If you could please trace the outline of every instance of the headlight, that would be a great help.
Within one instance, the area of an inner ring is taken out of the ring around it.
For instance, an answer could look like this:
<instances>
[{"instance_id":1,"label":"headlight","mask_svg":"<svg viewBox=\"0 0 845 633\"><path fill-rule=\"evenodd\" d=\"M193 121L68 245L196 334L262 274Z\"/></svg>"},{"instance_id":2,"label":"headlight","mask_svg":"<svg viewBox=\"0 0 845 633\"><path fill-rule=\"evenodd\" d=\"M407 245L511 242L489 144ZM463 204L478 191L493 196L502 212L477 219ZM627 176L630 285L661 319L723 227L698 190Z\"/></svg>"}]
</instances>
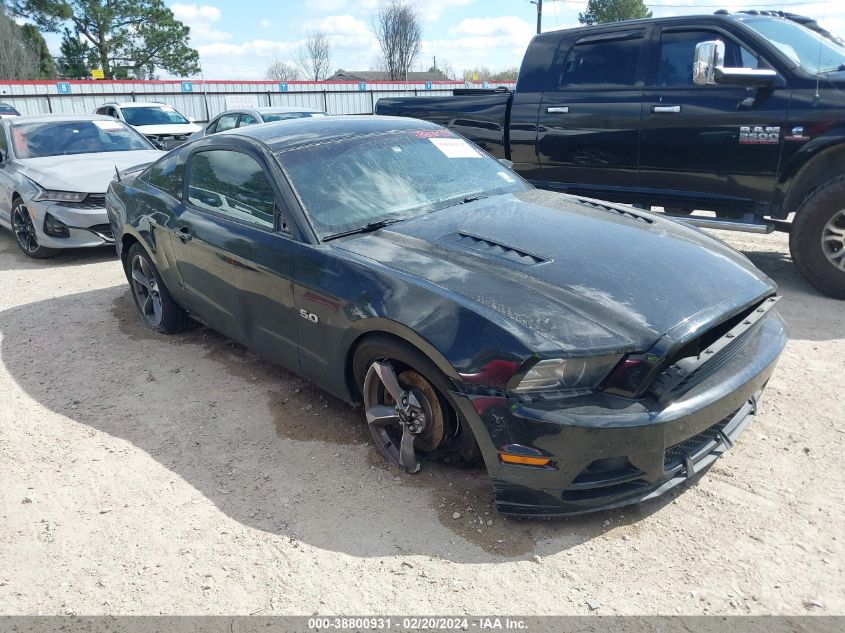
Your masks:
<instances>
[{"instance_id":1,"label":"headlight","mask_svg":"<svg viewBox=\"0 0 845 633\"><path fill-rule=\"evenodd\" d=\"M82 202L87 197L87 193L70 192L53 190L40 190L32 199L36 201L47 201L70 202Z\"/></svg>"},{"instance_id":2,"label":"headlight","mask_svg":"<svg viewBox=\"0 0 845 633\"><path fill-rule=\"evenodd\" d=\"M522 393L542 391L587 390L596 388L609 374L622 358L622 354L587 358L572 358L543 360L536 363L525 375L513 391L517 393Z\"/></svg>"}]
</instances>

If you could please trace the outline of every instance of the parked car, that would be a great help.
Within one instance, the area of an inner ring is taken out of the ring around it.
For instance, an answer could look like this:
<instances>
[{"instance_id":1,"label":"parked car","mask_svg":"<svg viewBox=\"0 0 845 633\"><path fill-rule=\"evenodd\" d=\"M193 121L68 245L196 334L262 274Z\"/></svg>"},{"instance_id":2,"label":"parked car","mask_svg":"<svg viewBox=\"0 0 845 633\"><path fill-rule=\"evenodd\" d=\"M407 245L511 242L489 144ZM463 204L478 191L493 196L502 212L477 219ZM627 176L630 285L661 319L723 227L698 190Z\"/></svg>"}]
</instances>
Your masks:
<instances>
[{"instance_id":1,"label":"parked car","mask_svg":"<svg viewBox=\"0 0 845 633\"><path fill-rule=\"evenodd\" d=\"M326 112L314 109L293 107L257 107L255 108L235 109L227 110L210 121L204 128L190 136L189 140L194 140L212 134L251 125L302 118L327 116Z\"/></svg>"},{"instance_id":2,"label":"parked car","mask_svg":"<svg viewBox=\"0 0 845 633\"><path fill-rule=\"evenodd\" d=\"M630 208L536 189L496 160L445 128L418 120L378 117L328 117L254 126L190 143L136 174L112 182L106 201L118 251L143 322L157 332L174 333L195 319L258 351L350 403L362 402L375 444L387 460L413 474L425 458L472 461L480 454L492 478L499 511L511 514L575 514L634 502L660 494L700 472L733 444L756 411L758 399L786 342L786 327L774 308L777 286L741 255L695 228Z\"/></svg>"},{"instance_id":3,"label":"parked car","mask_svg":"<svg viewBox=\"0 0 845 633\"><path fill-rule=\"evenodd\" d=\"M125 122L133 127L150 140L157 147L163 150L169 150L187 141L188 137L202 128L170 105L152 102L125 102L121 103L107 103L97 108L96 114L114 117Z\"/></svg>"},{"instance_id":4,"label":"parked car","mask_svg":"<svg viewBox=\"0 0 845 633\"><path fill-rule=\"evenodd\" d=\"M17 117L21 116L20 112L12 106L8 104L4 103L0 103L0 119Z\"/></svg>"},{"instance_id":5,"label":"parked car","mask_svg":"<svg viewBox=\"0 0 845 633\"><path fill-rule=\"evenodd\" d=\"M804 27L805 17L743 13L674 17L613 23L546 33L534 37L524 57L515 92L490 91L459 96L379 99L376 113L415 117L441 123L470 138L498 157L512 159L515 170L539 187L626 202L667 207L671 212L688 215L693 209L716 211L716 219L691 215L684 220L705 227L766 233L775 229L789 232L791 256L802 276L823 292L845 300L845 212L840 201L845 197L845 48L822 32Z\"/></svg>"},{"instance_id":6,"label":"parked car","mask_svg":"<svg viewBox=\"0 0 845 633\"><path fill-rule=\"evenodd\" d=\"M156 150L144 137L122 122L102 116L68 115L44 115L11 118L0 121L0 225L13 231L18 245L28 257L45 258L53 255L60 249L99 246L113 243L113 236L105 209L105 193L109 182L115 175L115 171L156 160L164 153Z\"/></svg>"}]
</instances>

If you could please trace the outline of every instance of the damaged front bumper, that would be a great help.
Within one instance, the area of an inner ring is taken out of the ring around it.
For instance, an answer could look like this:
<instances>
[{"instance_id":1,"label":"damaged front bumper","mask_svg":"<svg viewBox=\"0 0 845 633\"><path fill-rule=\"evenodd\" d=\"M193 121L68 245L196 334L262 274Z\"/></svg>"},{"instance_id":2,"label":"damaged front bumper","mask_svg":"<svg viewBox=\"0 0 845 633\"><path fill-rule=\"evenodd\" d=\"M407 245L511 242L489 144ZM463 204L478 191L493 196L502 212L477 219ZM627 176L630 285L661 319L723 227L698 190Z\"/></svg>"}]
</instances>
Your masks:
<instances>
[{"instance_id":1,"label":"damaged front bumper","mask_svg":"<svg viewBox=\"0 0 845 633\"><path fill-rule=\"evenodd\" d=\"M27 206L33 216L39 242L42 246L59 249L95 247L114 244L114 238L105 207L99 196L95 196L96 201L86 201L78 204L47 201L28 201ZM50 218L48 223L48 213Z\"/></svg>"},{"instance_id":2,"label":"damaged front bumper","mask_svg":"<svg viewBox=\"0 0 845 633\"><path fill-rule=\"evenodd\" d=\"M473 428L492 480L498 512L511 515L556 516L574 515L622 506L657 497L699 473L730 448L756 412L761 394L787 341L787 328L776 311L770 312L727 363L667 405L651 395L636 399L599 393L563 400L525 403L515 398L461 394L456 399L463 415ZM504 463L499 456L516 445L550 458L551 462L541 467Z\"/></svg>"}]
</instances>

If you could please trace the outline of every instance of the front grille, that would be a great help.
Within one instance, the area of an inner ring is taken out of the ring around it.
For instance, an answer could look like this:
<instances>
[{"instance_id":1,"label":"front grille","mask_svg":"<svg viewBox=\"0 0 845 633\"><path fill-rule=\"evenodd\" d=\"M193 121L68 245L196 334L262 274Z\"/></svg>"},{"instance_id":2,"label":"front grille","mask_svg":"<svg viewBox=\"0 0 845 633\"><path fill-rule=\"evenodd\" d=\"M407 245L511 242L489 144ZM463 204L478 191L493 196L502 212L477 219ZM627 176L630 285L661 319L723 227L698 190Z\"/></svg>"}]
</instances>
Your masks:
<instances>
[{"instance_id":1,"label":"front grille","mask_svg":"<svg viewBox=\"0 0 845 633\"><path fill-rule=\"evenodd\" d=\"M89 194L82 202L62 202L58 205L70 208L87 209L99 209L105 207L105 195L93 194Z\"/></svg>"},{"instance_id":2,"label":"front grille","mask_svg":"<svg viewBox=\"0 0 845 633\"><path fill-rule=\"evenodd\" d=\"M724 430L737 414L734 412L719 422L696 435L670 447L666 450L664 458L664 470L669 471L685 463L688 457L694 463L703 456L710 453L719 443L723 442Z\"/></svg>"},{"instance_id":3,"label":"front grille","mask_svg":"<svg viewBox=\"0 0 845 633\"><path fill-rule=\"evenodd\" d=\"M731 362L742 350L745 344L755 331L755 327L767 314L777 301L777 297L771 297L763 302L715 326L685 346L669 363L648 388L651 393L662 400L685 393L716 373Z\"/></svg>"}]
</instances>

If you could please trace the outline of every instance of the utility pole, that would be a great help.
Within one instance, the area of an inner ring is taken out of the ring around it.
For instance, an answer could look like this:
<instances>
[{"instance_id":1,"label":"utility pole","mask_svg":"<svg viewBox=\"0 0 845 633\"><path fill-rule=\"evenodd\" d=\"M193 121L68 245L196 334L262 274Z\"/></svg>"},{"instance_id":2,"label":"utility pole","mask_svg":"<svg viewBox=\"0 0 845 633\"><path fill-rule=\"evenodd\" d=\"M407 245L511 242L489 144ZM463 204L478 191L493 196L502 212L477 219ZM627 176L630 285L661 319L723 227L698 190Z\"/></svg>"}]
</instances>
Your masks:
<instances>
[{"instance_id":1,"label":"utility pole","mask_svg":"<svg viewBox=\"0 0 845 633\"><path fill-rule=\"evenodd\" d=\"M536 29L537 34L540 34L542 29L542 8L543 0L531 0L531 3L537 5L537 31Z\"/></svg>"}]
</instances>

